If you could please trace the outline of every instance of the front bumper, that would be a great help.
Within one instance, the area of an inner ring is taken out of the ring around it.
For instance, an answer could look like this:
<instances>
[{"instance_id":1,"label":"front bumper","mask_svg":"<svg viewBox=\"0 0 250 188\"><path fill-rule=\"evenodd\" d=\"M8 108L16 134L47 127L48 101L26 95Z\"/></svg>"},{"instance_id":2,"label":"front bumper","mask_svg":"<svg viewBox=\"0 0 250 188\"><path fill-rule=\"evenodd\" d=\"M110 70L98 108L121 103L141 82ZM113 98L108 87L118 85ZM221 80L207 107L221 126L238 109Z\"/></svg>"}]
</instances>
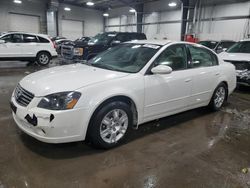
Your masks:
<instances>
[{"instance_id":1,"label":"front bumper","mask_svg":"<svg viewBox=\"0 0 250 188\"><path fill-rule=\"evenodd\" d=\"M48 143L64 143L69 142L80 141L85 139L85 135L87 128L87 123L85 115L88 110L80 108L76 109L68 110L56 111L37 108L35 104L41 99L34 98L30 104L26 107L20 106L15 100L12 95L11 102L16 108L12 113L15 121L17 125L22 131L40 141ZM27 120L27 116L36 119L33 119L35 123Z\"/></svg>"},{"instance_id":2,"label":"front bumper","mask_svg":"<svg viewBox=\"0 0 250 188\"><path fill-rule=\"evenodd\" d=\"M237 77L237 84L239 85L250 86L250 79L243 79L239 77Z\"/></svg>"},{"instance_id":3,"label":"front bumper","mask_svg":"<svg viewBox=\"0 0 250 188\"><path fill-rule=\"evenodd\" d=\"M236 70L237 80L237 84L240 85L250 86L250 70L246 69L244 70Z\"/></svg>"}]
</instances>

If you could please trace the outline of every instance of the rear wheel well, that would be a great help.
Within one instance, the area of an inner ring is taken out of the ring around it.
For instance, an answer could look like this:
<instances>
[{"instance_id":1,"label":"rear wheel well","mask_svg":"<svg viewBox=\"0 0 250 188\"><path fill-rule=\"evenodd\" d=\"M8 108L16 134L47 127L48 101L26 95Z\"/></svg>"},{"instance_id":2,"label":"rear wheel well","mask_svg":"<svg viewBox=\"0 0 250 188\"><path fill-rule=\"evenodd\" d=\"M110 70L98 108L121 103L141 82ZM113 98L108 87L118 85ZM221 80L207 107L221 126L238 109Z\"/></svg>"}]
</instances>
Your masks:
<instances>
[{"instance_id":1,"label":"rear wheel well","mask_svg":"<svg viewBox=\"0 0 250 188\"><path fill-rule=\"evenodd\" d=\"M37 58L39 54L43 52L49 54L50 58L52 56L50 52L45 50L41 50L43 51L39 51L36 55Z\"/></svg>"},{"instance_id":2,"label":"rear wheel well","mask_svg":"<svg viewBox=\"0 0 250 188\"><path fill-rule=\"evenodd\" d=\"M228 98L228 83L226 81L222 81L220 84L222 83L225 84L226 88L226 101Z\"/></svg>"}]
</instances>

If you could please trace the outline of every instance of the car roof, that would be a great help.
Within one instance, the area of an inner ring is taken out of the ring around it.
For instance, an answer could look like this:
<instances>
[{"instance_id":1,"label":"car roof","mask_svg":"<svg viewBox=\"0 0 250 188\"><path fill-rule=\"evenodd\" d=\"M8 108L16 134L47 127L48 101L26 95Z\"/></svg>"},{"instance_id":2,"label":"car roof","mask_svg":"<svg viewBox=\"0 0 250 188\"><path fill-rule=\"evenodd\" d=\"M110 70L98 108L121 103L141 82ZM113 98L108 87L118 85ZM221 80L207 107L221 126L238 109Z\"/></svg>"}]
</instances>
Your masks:
<instances>
[{"instance_id":1,"label":"car roof","mask_svg":"<svg viewBox=\"0 0 250 188\"><path fill-rule=\"evenodd\" d=\"M133 40L125 43L141 44L146 44L161 45L165 45L174 41L166 40Z\"/></svg>"},{"instance_id":2,"label":"car roof","mask_svg":"<svg viewBox=\"0 0 250 188\"><path fill-rule=\"evenodd\" d=\"M218 42L220 41L212 40L202 40L200 41L198 42Z\"/></svg>"},{"instance_id":3,"label":"car roof","mask_svg":"<svg viewBox=\"0 0 250 188\"><path fill-rule=\"evenodd\" d=\"M105 32L103 33L112 34L135 34L146 35L144 33L134 32L121 32L111 31L109 32Z\"/></svg>"},{"instance_id":4,"label":"car roof","mask_svg":"<svg viewBox=\"0 0 250 188\"><path fill-rule=\"evenodd\" d=\"M239 41L250 41L250 37L249 39L243 39Z\"/></svg>"},{"instance_id":5,"label":"car roof","mask_svg":"<svg viewBox=\"0 0 250 188\"><path fill-rule=\"evenodd\" d=\"M8 32L2 35L13 34L23 34L34 35L43 37L48 38L48 35L44 34L28 33L29 32L18 32L14 31L16 32Z\"/></svg>"},{"instance_id":6,"label":"car roof","mask_svg":"<svg viewBox=\"0 0 250 188\"><path fill-rule=\"evenodd\" d=\"M235 42L237 41L231 40L221 40L221 42Z\"/></svg>"}]
</instances>

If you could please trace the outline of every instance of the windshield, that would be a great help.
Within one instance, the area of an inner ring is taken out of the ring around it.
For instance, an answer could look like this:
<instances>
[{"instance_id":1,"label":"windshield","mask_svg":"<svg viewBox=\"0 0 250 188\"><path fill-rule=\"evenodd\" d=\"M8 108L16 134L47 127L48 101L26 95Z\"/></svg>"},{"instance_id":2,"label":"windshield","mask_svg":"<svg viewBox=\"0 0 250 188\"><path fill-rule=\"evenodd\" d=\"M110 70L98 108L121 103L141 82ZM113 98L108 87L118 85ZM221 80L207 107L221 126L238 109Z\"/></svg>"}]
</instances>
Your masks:
<instances>
[{"instance_id":1,"label":"windshield","mask_svg":"<svg viewBox=\"0 0 250 188\"><path fill-rule=\"evenodd\" d=\"M234 44L234 45L227 50L228 53L250 53L250 41L240 41L242 42L238 42Z\"/></svg>"},{"instance_id":2,"label":"windshield","mask_svg":"<svg viewBox=\"0 0 250 188\"><path fill-rule=\"evenodd\" d=\"M87 63L91 64L93 66L105 69L113 70L123 72L134 73L139 72L156 53L160 48L161 46L157 45L143 44L124 44L111 48L92 59Z\"/></svg>"},{"instance_id":3,"label":"windshield","mask_svg":"<svg viewBox=\"0 0 250 188\"><path fill-rule=\"evenodd\" d=\"M116 33L101 33L103 34L98 34L94 37L89 40L89 44L106 44L112 40L116 35Z\"/></svg>"},{"instance_id":4,"label":"windshield","mask_svg":"<svg viewBox=\"0 0 250 188\"><path fill-rule=\"evenodd\" d=\"M200 41L199 44L203 45L211 49L214 49L218 43L219 42L213 41Z\"/></svg>"}]
</instances>

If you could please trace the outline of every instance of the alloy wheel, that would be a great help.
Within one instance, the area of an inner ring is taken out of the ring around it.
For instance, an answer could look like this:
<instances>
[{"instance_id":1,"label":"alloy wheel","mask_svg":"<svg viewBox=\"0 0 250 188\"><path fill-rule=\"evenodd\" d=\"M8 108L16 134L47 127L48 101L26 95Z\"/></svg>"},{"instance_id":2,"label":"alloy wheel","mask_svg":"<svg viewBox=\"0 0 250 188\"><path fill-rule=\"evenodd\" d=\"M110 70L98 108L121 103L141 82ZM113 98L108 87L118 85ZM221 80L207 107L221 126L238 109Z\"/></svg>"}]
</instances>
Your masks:
<instances>
[{"instance_id":1,"label":"alloy wheel","mask_svg":"<svg viewBox=\"0 0 250 188\"><path fill-rule=\"evenodd\" d=\"M129 120L128 121L128 116L125 111L124 111L120 109L114 109L106 114L103 119L101 123L100 130L100 135L103 140L105 142L110 144L115 143L121 139L125 134L128 128L128 124Z\"/></svg>"}]
</instances>

